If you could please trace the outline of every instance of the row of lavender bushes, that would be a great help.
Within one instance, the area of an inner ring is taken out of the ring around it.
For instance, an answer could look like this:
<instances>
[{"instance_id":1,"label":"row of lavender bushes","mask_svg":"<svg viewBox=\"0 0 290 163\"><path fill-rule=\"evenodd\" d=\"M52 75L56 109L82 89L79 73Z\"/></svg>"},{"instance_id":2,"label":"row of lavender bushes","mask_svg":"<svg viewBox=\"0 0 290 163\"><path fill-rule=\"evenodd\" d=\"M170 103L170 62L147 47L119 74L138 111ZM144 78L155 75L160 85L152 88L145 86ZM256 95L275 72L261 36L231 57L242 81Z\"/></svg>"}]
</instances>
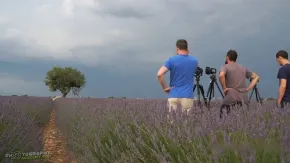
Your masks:
<instances>
[{"instance_id":1,"label":"row of lavender bushes","mask_svg":"<svg viewBox=\"0 0 290 163\"><path fill-rule=\"evenodd\" d=\"M49 121L50 117L50 113L52 109L53 103L52 99L48 97L40 97L18 96L0 96L0 158L0 162L14 162L10 158L5 158L5 154L6 154L18 151L21 152L32 152L43 151L43 131L44 127Z\"/></svg>"},{"instance_id":2,"label":"row of lavender bushes","mask_svg":"<svg viewBox=\"0 0 290 163\"><path fill-rule=\"evenodd\" d=\"M54 103L56 110L56 119L57 125L63 135L67 138L68 144L68 150L74 153L78 162L90 162L109 163L114 162L125 163L161 163L159 162L184 163L200 162L209 163L217 162L224 163L241 163L245 162L254 163L273 163L290 162L289 156L290 138L290 109L282 110L275 107L274 103L266 103L262 107L254 103L248 108L245 107L241 109L234 108L230 116L224 116L221 120L219 117L219 103L213 104L210 110L203 108L201 109L197 108L188 116L178 114L170 119L167 117L168 113L165 100L146 100L112 99L57 99Z\"/></svg>"}]
</instances>

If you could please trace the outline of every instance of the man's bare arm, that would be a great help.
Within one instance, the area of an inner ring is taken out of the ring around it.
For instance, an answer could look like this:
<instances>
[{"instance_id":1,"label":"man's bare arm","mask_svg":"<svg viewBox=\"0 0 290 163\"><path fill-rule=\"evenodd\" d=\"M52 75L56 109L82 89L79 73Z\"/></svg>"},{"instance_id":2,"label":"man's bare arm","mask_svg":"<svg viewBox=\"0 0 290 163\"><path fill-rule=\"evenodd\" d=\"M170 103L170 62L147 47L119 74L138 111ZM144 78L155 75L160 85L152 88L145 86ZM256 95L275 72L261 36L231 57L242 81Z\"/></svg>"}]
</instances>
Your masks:
<instances>
[{"instance_id":1,"label":"man's bare arm","mask_svg":"<svg viewBox=\"0 0 290 163\"><path fill-rule=\"evenodd\" d=\"M286 88L287 80L285 79L280 79L280 84L279 88L278 95L277 103L280 104L284 95Z\"/></svg>"},{"instance_id":2,"label":"man's bare arm","mask_svg":"<svg viewBox=\"0 0 290 163\"><path fill-rule=\"evenodd\" d=\"M164 77L166 73L168 70L165 66L162 66L159 70L157 74L158 80L162 87L162 89L166 89L168 87L164 79Z\"/></svg>"},{"instance_id":3,"label":"man's bare arm","mask_svg":"<svg viewBox=\"0 0 290 163\"><path fill-rule=\"evenodd\" d=\"M256 74L257 73L252 72L250 77L251 81L249 85L246 90L247 92L251 90L252 88L253 90L253 88L257 83L258 82L260 77Z\"/></svg>"},{"instance_id":4,"label":"man's bare arm","mask_svg":"<svg viewBox=\"0 0 290 163\"><path fill-rule=\"evenodd\" d=\"M225 79L226 81L225 76L226 73L223 71L222 70L219 74L219 78L221 85L224 91L227 87L226 88L226 83Z\"/></svg>"}]
</instances>

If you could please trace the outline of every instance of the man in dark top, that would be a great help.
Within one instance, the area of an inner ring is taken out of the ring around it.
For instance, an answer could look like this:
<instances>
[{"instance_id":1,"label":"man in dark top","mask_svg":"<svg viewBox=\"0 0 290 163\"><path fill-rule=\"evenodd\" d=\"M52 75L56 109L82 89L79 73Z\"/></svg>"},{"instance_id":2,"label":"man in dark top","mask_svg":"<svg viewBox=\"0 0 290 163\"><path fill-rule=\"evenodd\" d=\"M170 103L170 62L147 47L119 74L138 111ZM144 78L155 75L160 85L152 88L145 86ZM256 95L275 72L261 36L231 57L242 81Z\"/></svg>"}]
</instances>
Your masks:
<instances>
[{"instance_id":1,"label":"man in dark top","mask_svg":"<svg viewBox=\"0 0 290 163\"><path fill-rule=\"evenodd\" d=\"M236 51L234 50L230 50L227 52L225 65L221 68L220 72L219 77L220 82L224 91L225 96L222 103L221 111L220 116L222 116L223 110L225 108L227 109L227 113L231 112L230 111L230 107L231 107L237 104L241 106L243 102L248 102L247 92L253 88L257 83L259 79L259 76L255 73L251 71L243 66L237 63L236 62L238 55ZM246 83L246 79L252 79L250 84L247 88Z\"/></svg>"},{"instance_id":2,"label":"man in dark top","mask_svg":"<svg viewBox=\"0 0 290 163\"><path fill-rule=\"evenodd\" d=\"M277 101L277 106L280 107L284 108L284 106L289 104L290 102L290 64L288 60L288 54L286 51L282 50L280 50L276 55L276 59L279 65L281 66L278 72L277 77L279 80L279 91Z\"/></svg>"}]
</instances>

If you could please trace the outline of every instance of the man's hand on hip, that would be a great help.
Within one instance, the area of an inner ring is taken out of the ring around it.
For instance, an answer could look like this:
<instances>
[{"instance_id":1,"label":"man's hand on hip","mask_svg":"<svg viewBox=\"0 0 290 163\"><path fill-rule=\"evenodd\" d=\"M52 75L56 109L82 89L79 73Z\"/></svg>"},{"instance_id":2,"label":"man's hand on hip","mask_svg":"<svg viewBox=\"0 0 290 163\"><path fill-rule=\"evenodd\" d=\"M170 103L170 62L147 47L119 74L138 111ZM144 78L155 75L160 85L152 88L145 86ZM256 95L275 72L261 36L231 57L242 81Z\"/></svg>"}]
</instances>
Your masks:
<instances>
[{"instance_id":1,"label":"man's hand on hip","mask_svg":"<svg viewBox=\"0 0 290 163\"><path fill-rule=\"evenodd\" d=\"M173 87L168 87L162 90L166 93L169 93L170 91Z\"/></svg>"},{"instance_id":2,"label":"man's hand on hip","mask_svg":"<svg viewBox=\"0 0 290 163\"><path fill-rule=\"evenodd\" d=\"M224 95L226 95L229 89L230 91L230 88L225 88L224 91Z\"/></svg>"}]
</instances>

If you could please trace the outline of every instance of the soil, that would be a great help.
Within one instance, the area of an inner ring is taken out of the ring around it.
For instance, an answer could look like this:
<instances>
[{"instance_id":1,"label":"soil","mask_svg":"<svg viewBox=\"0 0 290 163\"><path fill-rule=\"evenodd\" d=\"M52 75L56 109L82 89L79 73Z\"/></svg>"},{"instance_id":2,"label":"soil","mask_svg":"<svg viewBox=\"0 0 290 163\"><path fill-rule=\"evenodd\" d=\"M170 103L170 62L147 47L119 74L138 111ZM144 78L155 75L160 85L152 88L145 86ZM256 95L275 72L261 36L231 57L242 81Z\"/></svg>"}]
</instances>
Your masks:
<instances>
[{"instance_id":1,"label":"soil","mask_svg":"<svg viewBox=\"0 0 290 163\"><path fill-rule=\"evenodd\" d=\"M45 126L44 131L44 152L50 152L51 155L49 159L46 161L44 162L51 163L76 163L76 161L70 161L68 153L66 150L66 144L65 140L58 132L56 128L55 119L55 109L53 109L50 116L50 120L49 123Z\"/></svg>"}]
</instances>

